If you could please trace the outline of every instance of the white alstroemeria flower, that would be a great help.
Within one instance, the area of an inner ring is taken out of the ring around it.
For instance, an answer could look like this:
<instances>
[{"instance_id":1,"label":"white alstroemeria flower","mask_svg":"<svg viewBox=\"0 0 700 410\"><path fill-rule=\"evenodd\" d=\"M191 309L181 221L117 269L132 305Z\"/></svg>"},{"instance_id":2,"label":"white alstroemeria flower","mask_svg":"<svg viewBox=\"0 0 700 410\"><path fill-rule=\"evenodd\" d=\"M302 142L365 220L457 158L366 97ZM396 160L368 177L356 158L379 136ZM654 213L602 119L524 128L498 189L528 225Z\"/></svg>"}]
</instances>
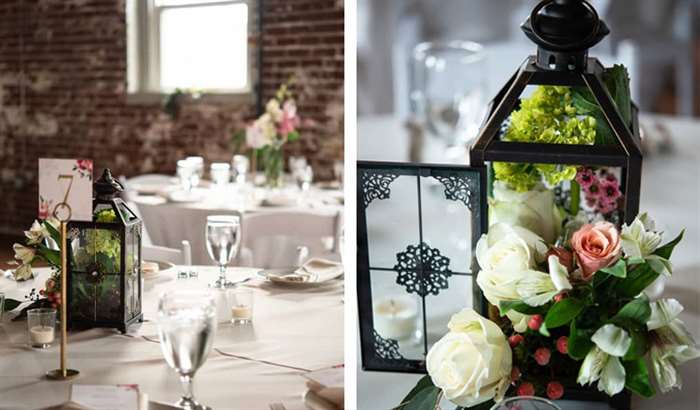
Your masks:
<instances>
[{"instance_id":1,"label":"white alstroemeria flower","mask_svg":"<svg viewBox=\"0 0 700 410\"><path fill-rule=\"evenodd\" d=\"M31 245L38 244L44 239L50 237L49 233L46 227L42 224L35 220L31 227L28 231L24 231L25 236L28 240L27 243Z\"/></svg>"},{"instance_id":2,"label":"white alstroemeria flower","mask_svg":"<svg viewBox=\"0 0 700 410\"><path fill-rule=\"evenodd\" d=\"M616 394L623 390L625 385L625 370L619 359L626 353L630 346L632 341L627 332L623 329L611 324L606 324L596 331L591 340L597 345L588 352L579 371L577 382L582 385L591 384L598 380L598 389L611 396Z\"/></svg>"},{"instance_id":3,"label":"white alstroemeria flower","mask_svg":"<svg viewBox=\"0 0 700 410\"><path fill-rule=\"evenodd\" d=\"M506 316L511 322L515 331L519 333L523 333L527 331L528 327L528 322L532 316L518 312L514 310L511 310L506 313Z\"/></svg>"},{"instance_id":4,"label":"white alstroemeria flower","mask_svg":"<svg viewBox=\"0 0 700 410\"><path fill-rule=\"evenodd\" d=\"M500 272L481 270L477 276L477 283L488 301L495 306L499 306L502 301L518 301L522 299L515 288L520 279L524 278L528 271L510 271ZM511 310L505 314L513 323L514 329L518 332L524 332L527 328L527 322L530 316Z\"/></svg>"},{"instance_id":5,"label":"white alstroemeria flower","mask_svg":"<svg viewBox=\"0 0 700 410\"><path fill-rule=\"evenodd\" d=\"M25 264L29 264L34 259L36 251L33 249L17 243L13 244L13 249L15 253L14 257L18 260Z\"/></svg>"},{"instance_id":6,"label":"white alstroemeria flower","mask_svg":"<svg viewBox=\"0 0 700 410\"><path fill-rule=\"evenodd\" d=\"M660 389L664 393L676 388L681 388L682 382L677 367L685 362L700 357L700 350L692 336L687 330L684 324L678 317L684 308L674 299L662 299L651 304L652 314L646 325L651 332L652 345L650 351L650 357L653 371Z\"/></svg>"},{"instance_id":7,"label":"white alstroemeria flower","mask_svg":"<svg viewBox=\"0 0 700 410\"><path fill-rule=\"evenodd\" d=\"M13 276L17 281L21 281L30 279L33 277L33 273L31 267L31 265L27 264L23 264L13 271Z\"/></svg>"},{"instance_id":8,"label":"white alstroemeria flower","mask_svg":"<svg viewBox=\"0 0 700 410\"><path fill-rule=\"evenodd\" d=\"M654 251L658 248L661 243L662 237L662 233L654 231L655 223L646 213L639 216L630 224L623 225L621 232L621 246L626 256L633 259L645 259L653 254Z\"/></svg>"},{"instance_id":9,"label":"white alstroemeria flower","mask_svg":"<svg viewBox=\"0 0 700 410\"><path fill-rule=\"evenodd\" d=\"M548 259L549 269L549 275L542 272L531 270L526 272L525 276L516 284L516 291L525 303L531 306L540 306L548 303L551 299L562 291L571 290L572 286L568 279L568 271L559 261L557 255L551 255Z\"/></svg>"}]
</instances>

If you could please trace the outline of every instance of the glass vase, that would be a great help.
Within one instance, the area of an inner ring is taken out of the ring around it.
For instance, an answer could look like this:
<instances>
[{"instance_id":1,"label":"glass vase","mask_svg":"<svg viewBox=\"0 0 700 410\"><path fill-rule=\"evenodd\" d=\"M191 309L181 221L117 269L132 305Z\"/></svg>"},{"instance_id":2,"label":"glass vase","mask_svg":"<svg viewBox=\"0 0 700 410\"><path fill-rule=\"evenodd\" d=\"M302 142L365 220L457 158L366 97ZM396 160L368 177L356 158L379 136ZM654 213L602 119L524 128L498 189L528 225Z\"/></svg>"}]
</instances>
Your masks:
<instances>
[{"instance_id":1,"label":"glass vase","mask_svg":"<svg viewBox=\"0 0 700 410\"><path fill-rule=\"evenodd\" d=\"M266 186L270 188L278 188L282 186L283 178L283 169L284 163L282 146L278 146L270 145L264 149L262 157L265 176Z\"/></svg>"}]
</instances>

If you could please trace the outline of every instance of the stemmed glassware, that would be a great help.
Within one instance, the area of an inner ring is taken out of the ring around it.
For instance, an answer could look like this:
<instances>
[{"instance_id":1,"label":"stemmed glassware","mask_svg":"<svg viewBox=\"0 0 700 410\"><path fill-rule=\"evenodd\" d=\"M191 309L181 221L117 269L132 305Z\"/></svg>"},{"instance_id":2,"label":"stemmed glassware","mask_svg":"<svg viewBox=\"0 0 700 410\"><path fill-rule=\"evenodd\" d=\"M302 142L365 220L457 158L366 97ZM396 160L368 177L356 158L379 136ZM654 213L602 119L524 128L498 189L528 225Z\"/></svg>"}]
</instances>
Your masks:
<instances>
[{"instance_id":1,"label":"stemmed glassware","mask_svg":"<svg viewBox=\"0 0 700 410\"><path fill-rule=\"evenodd\" d=\"M188 192L192 190L193 186L193 181L192 180L195 173L195 169L192 163L186 160L177 160L177 175L180 181L180 184L184 190Z\"/></svg>"},{"instance_id":2,"label":"stemmed glassware","mask_svg":"<svg viewBox=\"0 0 700 410\"><path fill-rule=\"evenodd\" d=\"M552 402L543 398L526 396L520 396L516 397L513 397L500 402L491 407L491 410L561 410L561 408Z\"/></svg>"},{"instance_id":3,"label":"stemmed glassware","mask_svg":"<svg viewBox=\"0 0 700 410\"><path fill-rule=\"evenodd\" d=\"M230 164L222 162L219 162L210 164L210 173L212 181L217 187L222 187L229 183L231 174L230 169Z\"/></svg>"},{"instance_id":4,"label":"stemmed glassware","mask_svg":"<svg viewBox=\"0 0 700 410\"><path fill-rule=\"evenodd\" d=\"M243 155L234 155L232 161L233 167L235 174L235 182L240 185L246 183L246 175L249 169L249 164L250 162L247 156Z\"/></svg>"},{"instance_id":5,"label":"stemmed glassware","mask_svg":"<svg viewBox=\"0 0 700 410\"><path fill-rule=\"evenodd\" d=\"M240 243L241 236L240 217L231 215L213 215L207 217L206 234L206 244L208 253L210 257L215 263L219 265L219 278L211 286L217 288L227 288L235 286L235 283L231 282L226 279L226 267L232 258L237 254Z\"/></svg>"},{"instance_id":6,"label":"stemmed glassware","mask_svg":"<svg viewBox=\"0 0 700 410\"><path fill-rule=\"evenodd\" d=\"M313 180L313 169L310 165L306 165L306 166L299 169L295 172L294 176L296 181L299 188L303 193L308 191Z\"/></svg>"},{"instance_id":7,"label":"stemmed glassware","mask_svg":"<svg viewBox=\"0 0 700 410\"><path fill-rule=\"evenodd\" d=\"M199 156L188 156L185 160L190 163L193 169L193 173L191 175L191 185L194 189L198 187L202 178L204 174L204 161L203 157Z\"/></svg>"},{"instance_id":8,"label":"stemmed glassware","mask_svg":"<svg viewBox=\"0 0 700 410\"><path fill-rule=\"evenodd\" d=\"M165 293L159 300L158 315L158 324L160 344L165 359L169 366L179 373L183 389L183 395L176 405L181 408L189 410L205 410L210 408L199 403L195 399L193 393L193 379L197 371L204 363L212 347L216 330L216 304L214 296L208 291L176 290Z\"/></svg>"}]
</instances>

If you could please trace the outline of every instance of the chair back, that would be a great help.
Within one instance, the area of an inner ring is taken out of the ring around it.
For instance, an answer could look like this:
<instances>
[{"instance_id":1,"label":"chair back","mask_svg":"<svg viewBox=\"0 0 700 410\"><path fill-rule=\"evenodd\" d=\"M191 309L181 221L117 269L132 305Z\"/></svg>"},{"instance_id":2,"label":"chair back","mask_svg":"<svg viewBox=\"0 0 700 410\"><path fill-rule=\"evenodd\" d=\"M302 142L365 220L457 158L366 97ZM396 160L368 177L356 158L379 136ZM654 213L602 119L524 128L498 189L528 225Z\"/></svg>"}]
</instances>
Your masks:
<instances>
[{"instance_id":1,"label":"chair back","mask_svg":"<svg viewBox=\"0 0 700 410\"><path fill-rule=\"evenodd\" d=\"M188 241L182 240L182 249L176 249L153 245L142 245L142 260L149 261L158 261L169 262L176 265L191 265L191 247Z\"/></svg>"},{"instance_id":2,"label":"chair back","mask_svg":"<svg viewBox=\"0 0 700 410\"><path fill-rule=\"evenodd\" d=\"M338 259L336 252L338 237L339 211L326 212L277 211L246 214L242 220L242 236L239 263L246 266L268 269L298 267L299 247L306 247L308 251L308 257L323 257L331 259Z\"/></svg>"}]
</instances>

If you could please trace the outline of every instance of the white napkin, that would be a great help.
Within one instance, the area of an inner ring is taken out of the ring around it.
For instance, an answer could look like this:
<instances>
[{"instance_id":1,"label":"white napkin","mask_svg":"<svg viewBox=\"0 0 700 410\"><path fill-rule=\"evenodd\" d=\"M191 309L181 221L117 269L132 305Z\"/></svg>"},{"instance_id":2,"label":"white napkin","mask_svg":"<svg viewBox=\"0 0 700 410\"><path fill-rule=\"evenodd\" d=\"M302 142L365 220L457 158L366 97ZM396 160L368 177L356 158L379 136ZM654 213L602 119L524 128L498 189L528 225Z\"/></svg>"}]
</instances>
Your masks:
<instances>
[{"instance_id":1,"label":"white napkin","mask_svg":"<svg viewBox=\"0 0 700 410\"><path fill-rule=\"evenodd\" d=\"M300 276L308 282L325 282L337 278L343 274L343 267L340 263L320 258L311 258L299 268L295 270L295 274Z\"/></svg>"},{"instance_id":2,"label":"white napkin","mask_svg":"<svg viewBox=\"0 0 700 410\"><path fill-rule=\"evenodd\" d=\"M339 410L344 408L344 367L333 367L335 368L323 369L307 373L303 375L307 380L307 388L309 389L304 398L307 406L314 410Z\"/></svg>"}]
</instances>

